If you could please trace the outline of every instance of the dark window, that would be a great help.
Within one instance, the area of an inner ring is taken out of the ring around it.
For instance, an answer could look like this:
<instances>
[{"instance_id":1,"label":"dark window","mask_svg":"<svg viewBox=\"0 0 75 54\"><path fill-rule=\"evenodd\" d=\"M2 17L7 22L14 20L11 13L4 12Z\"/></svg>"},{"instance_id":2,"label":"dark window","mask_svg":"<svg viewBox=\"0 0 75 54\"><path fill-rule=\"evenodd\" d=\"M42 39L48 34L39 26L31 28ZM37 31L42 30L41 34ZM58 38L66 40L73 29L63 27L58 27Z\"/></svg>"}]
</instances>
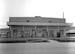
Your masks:
<instances>
[{"instance_id":1,"label":"dark window","mask_svg":"<svg viewBox=\"0 0 75 54\"><path fill-rule=\"evenodd\" d=\"M26 37L30 37L30 30L25 30L24 33L25 38Z\"/></svg>"},{"instance_id":2,"label":"dark window","mask_svg":"<svg viewBox=\"0 0 75 54\"><path fill-rule=\"evenodd\" d=\"M23 36L23 31L22 30L18 30L17 33L17 34L19 37Z\"/></svg>"},{"instance_id":3,"label":"dark window","mask_svg":"<svg viewBox=\"0 0 75 54\"><path fill-rule=\"evenodd\" d=\"M36 35L36 31L34 30L32 30L32 34L31 37L35 37Z\"/></svg>"},{"instance_id":4,"label":"dark window","mask_svg":"<svg viewBox=\"0 0 75 54\"><path fill-rule=\"evenodd\" d=\"M17 36L17 30L13 30L13 36Z\"/></svg>"},{"instance_id":5,"label":"dark window","mask_svg":"<svg viewBox=\"0 0 75 54\"><path fill-rule=\"evenodd\" d=\"M43 31L39 30L39 34L40 33Z\"/></svg>"},{"instance_id":6,"label":"dark window","mask_svg":"<svg viewBox=\"0 0 75 54\"><path fill-rule=\"evenodd\" d=\"M28 19L26 22L30 22Z\"/></svg>"},{"instance_id":7,"label":"dark window","mask_svg":"<svg viewBox=\"0 0 75 54\"><path fill-rule=\"evenodd\" d=\"M52 21L49 21L50 24Z\"/></svg>"}]
</instances>

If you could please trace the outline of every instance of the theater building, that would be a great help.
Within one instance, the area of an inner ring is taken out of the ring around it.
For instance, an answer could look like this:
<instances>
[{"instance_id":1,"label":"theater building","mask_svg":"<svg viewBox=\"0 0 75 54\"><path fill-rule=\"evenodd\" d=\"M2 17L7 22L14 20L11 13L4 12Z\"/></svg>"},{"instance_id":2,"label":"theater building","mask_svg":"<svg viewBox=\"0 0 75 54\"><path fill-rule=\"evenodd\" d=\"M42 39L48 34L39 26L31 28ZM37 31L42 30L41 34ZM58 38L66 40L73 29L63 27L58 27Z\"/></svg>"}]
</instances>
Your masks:
<instances>
[{"instance_id":1,"label":"theater building","mask_svg":"<svg viewBox=\"0 0 75 54\"><path fill-rule=\"evenodd\" d=\"M61 37L65 37L66 35L66 30L68 30L71 25L71 23L66 23L66 19L62 18L52 18L46 17L36 16L34 17L11 17L9 18L9 22L7 22L8 27L9 26L11 34L10 37L18 37L16 38L21 37L26 38L39 37L45 37L52 38L60 36Z\"/></svg>"}]
</instances>

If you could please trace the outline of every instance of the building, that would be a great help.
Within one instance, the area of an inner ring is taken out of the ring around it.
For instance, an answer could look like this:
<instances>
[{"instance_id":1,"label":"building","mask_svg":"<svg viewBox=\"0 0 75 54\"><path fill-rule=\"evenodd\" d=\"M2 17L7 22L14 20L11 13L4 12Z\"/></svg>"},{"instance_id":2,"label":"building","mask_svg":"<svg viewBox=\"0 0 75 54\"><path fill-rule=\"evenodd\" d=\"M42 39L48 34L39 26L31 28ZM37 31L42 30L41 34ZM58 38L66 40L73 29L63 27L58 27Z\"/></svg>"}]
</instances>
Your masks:
<instances>
[{"instance_id":1,"label":"building","mask_svg":"<svg viewBox=\"0 0 75 54\"><path fill-rule=\"evenodd\" d=\"M68 31L66 31L67 36L71 37L75 37L75 27L71 27Z\"/></svg>"},{"instance_id":2,"label":"building","mask_svg":"<svg viewBox=\"0 0 75 54\"><path fill-rule=\"evenodd\" d=\"M46 17L36 16L34 17L11 17L9 18L9 22L7 22L8 27L9 26L11 34L10 37L23 37L28 38L37 37L35 38L41 37L39 38L44 37L50 38L59 37L65 37L66 35L66 29L67 31L72 24L70 23L66 23L66 19L62 18L52 18Z\"/></svg>"},{"instance_id":3,"label":"building","mask_svg":"<svg viewBox=\"0 0 75 54\"><path fill-rule=\"evenodd\" d=\"M8 32L9 34L9 28L1 28L0 31L0 37L8 37L9 36Z\"/></svg>"}]
</instances>

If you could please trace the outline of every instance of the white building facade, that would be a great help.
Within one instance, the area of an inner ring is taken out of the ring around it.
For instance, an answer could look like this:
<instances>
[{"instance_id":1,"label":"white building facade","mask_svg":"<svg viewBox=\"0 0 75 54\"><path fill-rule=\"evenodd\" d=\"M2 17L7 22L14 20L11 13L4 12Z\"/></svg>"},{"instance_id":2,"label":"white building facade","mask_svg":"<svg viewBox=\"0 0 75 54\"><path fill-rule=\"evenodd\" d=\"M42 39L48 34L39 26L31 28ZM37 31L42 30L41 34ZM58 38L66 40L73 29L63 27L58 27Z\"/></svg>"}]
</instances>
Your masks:
<instances>
[{"instance_id":1,"label":"white building facade","mask_svg":"<svg viewBox=\"0 0 75 54\"><path fill-rule=\"evenodd\" d=\"M37 37L35 38L41 37L39 38L44 37L45 38L46 37L50 38L59 37L65 37L66 35L66 30L68 30L71 25L71 23L66 23L65 19L66 20L67 19L59 18L52 18L44 17L36 16L34 17L11 17L9 18L9 22L7 22L8 27L9 26L11 34L10 37L18 37L16 38L20 37L27 38Z\"/></svg>"}]
</instances>

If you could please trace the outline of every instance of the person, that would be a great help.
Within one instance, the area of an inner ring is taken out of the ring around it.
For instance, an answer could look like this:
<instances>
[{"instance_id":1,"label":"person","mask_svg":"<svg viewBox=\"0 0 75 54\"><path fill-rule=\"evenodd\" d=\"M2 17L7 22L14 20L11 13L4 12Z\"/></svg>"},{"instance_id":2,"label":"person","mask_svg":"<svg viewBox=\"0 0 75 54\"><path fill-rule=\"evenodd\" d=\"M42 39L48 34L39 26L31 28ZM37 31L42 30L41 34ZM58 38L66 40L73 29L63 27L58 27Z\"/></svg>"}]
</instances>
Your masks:
<instances>
[{"instance_id":1,"label":"person","mask_svg":"<svg viewBox=\"0 0 75 54\"><path fill-rule=\"evenodd\" d=\"M32 30L32 34L31 37L35 37L36 35L36 34L35 30Z\"/></svg>"},{"instance_id":2,"label":"person","mask_svg":"<svg viewBox=\"0 0 75 54\"><path fill-rule=\"evenodd\" d=\"M57 37L60 37L60 32L57 32Z\"/></svg>"}]
</instances>

